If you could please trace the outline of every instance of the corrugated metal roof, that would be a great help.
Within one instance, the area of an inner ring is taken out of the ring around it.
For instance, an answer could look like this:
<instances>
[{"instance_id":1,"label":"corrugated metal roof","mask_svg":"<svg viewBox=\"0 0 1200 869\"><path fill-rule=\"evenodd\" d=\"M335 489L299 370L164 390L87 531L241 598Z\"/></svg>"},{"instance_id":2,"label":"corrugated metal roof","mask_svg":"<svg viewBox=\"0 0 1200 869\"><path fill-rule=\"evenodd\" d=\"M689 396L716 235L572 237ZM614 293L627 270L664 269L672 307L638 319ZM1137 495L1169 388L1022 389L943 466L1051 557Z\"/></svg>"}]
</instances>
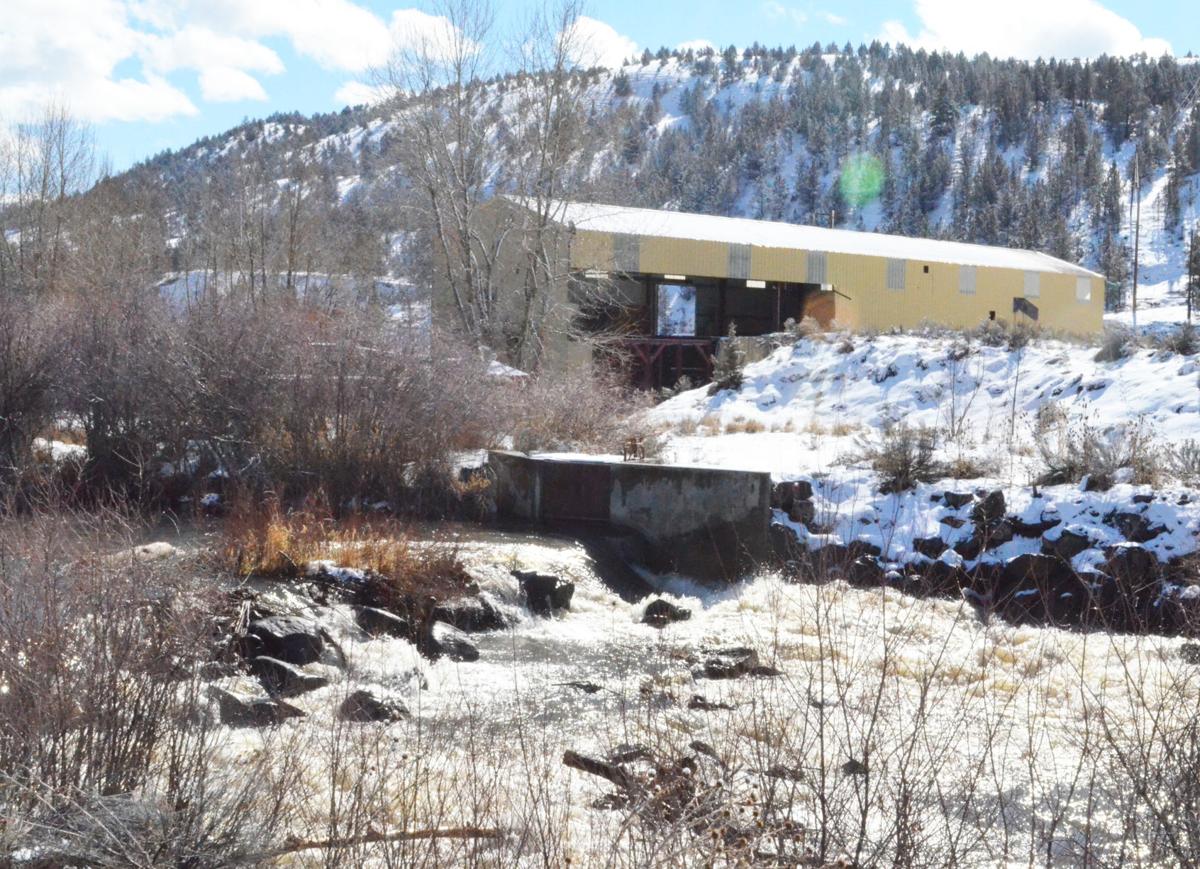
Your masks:
<instances>
[{"instance_id":1,"label":"corrugated metal roof","mask_svg":"<svg viewBox=\"0 0 1200 869\"><path fill-rule=\"evenodd\" d=\"M644 237L648 236L780 248L1013 269L1103 278L1100 274L1077 265L1039 252L931 239L816 227L786 223L589 203L561 201L554 203L551 212L559 222L584 230Z\"/></svg>"}]
</instances>

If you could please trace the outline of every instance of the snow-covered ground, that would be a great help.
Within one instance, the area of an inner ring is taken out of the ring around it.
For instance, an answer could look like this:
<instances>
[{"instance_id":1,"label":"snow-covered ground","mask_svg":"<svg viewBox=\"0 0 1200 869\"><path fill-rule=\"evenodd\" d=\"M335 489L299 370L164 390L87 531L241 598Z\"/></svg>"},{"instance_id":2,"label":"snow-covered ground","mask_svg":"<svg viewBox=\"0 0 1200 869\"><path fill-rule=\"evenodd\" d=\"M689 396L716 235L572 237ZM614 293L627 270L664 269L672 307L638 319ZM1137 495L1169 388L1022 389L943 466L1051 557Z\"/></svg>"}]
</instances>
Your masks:
<instances>
[{"instance_id":1,"label":"snow-covered ground","mask_svg":"<svg viewBox=\"0 0 1200 869\"><path fill-rule=\"evenodd\" d=\"M1163 561L1194 551L1200 523L1200 500L1186 488L1186 480L1172 479L1168 451L1200 436L1200 358L1144 348L1117 362L1097 362L1096 347L1038 340L1017 351L960 336L905 334L875 336L817 336L779 349L760 362L746 366L742 389L711 394L703 388L668 399L649 413L650 422L663 431L665 461L771 472L776 480L811 479L818 522L830 533L815 535L794 525L811 546L862 539L879 547L887 559L905 563L918 558L912 541L942 534L949 549L972 531L969 524L957 530L943 520L965 519L970 507L951 508L939 497L944 491L1003 490L1009 511L1032 525L1050 518L1091 538L1095 546L1075 558L1080 569L1097 561L1101 549L1120 542L1120 535L1103 520L1115 512L1136 512L1160 532L1145 544ZM1077 447L1086 430L1107 441L1139 434L1158 455L1158 485L1133 485L1126 472L1109 491L1086 491L1082 484L1034 486L1046 471L1039 443ZM879 494L880 479L862 456L888 425L927 427L935 438L937 459L968 469L964 478L931 481L900 495ZM1018 538L981 556L1001 562L1039 546L1038 540Z\"/></svg>"}]
</instances>

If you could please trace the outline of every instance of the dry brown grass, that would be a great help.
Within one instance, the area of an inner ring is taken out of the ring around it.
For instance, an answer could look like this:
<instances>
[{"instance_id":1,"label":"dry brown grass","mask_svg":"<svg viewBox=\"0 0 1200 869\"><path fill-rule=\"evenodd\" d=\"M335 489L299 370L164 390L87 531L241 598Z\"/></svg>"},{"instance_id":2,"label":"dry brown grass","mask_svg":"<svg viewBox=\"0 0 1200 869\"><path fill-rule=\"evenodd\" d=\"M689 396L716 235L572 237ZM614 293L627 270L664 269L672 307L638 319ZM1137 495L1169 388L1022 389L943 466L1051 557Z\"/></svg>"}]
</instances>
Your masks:
<instances>
[{"instance_id":1,"label":"dry brown grass","mask_svg":"<svg viewBox=\"0 0 1200 869\"><path fill-rule=\"evenodd\" d=\"M240 576L287 579L304 575L310 562L327 561L338 566L360 570L368 574L366 595L374 605L389 607L400 606L404 598L443 598L463 593L470 581L455 548L434 543L415 543L404 524L392 519L357 515L338 520L318 510L283 511L276 503L258 509L242 508L226 522L222 553L224 563Z\"/></svg>"},{"instance_id":2,"label":"dry brown grass","mask_svg":"<svg viewBox=\"0 0 1200 869\"><path fill-rule=\"evenodd\" d=\"M741 433L752 434L764 432L766 428L763 423L756 420L747 420L740 418L728 423L725 427L725 434L737 434Z\"/></svg>"}]
</instances>

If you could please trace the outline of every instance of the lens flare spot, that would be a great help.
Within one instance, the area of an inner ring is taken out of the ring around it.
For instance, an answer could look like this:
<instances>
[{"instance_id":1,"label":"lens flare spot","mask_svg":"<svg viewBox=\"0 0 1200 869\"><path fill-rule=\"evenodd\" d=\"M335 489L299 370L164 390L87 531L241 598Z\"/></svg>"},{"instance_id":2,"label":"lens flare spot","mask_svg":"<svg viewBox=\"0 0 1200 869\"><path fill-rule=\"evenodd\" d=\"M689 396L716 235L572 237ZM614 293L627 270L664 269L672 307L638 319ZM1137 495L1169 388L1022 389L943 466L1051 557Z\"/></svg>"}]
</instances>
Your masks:
<instances>
[{"instance_id":1,"label":"lens flare spot","mask_svg":"<svg viewBox=\"0 0 1200 869\"><path fill-rule=\"evenodd\" d=\"M842 167L839 183L842 197L852 207L861 207L877 199L882 191L885 170L880 160L872 154L858 154L849 156Z\"/></svg>"}]
</instances>

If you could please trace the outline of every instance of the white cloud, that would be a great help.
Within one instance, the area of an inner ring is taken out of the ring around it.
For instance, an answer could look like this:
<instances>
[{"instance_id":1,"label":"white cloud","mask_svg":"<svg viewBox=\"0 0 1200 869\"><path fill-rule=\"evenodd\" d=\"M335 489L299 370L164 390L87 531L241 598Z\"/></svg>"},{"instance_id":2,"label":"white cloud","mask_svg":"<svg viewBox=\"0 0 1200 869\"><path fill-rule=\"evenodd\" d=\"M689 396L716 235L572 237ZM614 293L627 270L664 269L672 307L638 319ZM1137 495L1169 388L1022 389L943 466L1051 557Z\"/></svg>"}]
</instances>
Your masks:
<instances>
[{"instance_id":1,"label":"white cloud","mask_svg":"<svg viewBox=\"0 0 1200 869\"><path fill-rule=\"evenodd\" d=\"M124 5L116 0L5 0L5 26L0 29L0 117L19 119L37 115L48 102L60 103L84 120L159 120L176 115L197 113L195 107L183 92L152 70L144 71L142 77L115 74L119 64L135 56L144 43L143 35L130 26Z\"/></svg>"},{"instance_id":2,"label":"white cloud","mask_svg":"<svg viewBox=\"0 0 1200 869\"><path fill-rule=\"evenodd\" d=\"M261 84L254 77L243 71L232 67L213 67L200 71L199 82L203 98L211 102L235 102L245 100L267 101L267 95Z\"/></svg>"},{"instance_id":3,"label":"white cloud","mask_svg":"<svg viewBox=\"0 0 1200 869\"><path fill-rule=\"evenodd\" d=\"M787 6L777 0L768 0L763 5L763 11L770 20L789 20L796 26L802 26L808 21L808 14L799 8Z\"/></svg>"},{"instance_id":4,"label":"white cloud","mask_svg":"<svg viewBox=\"0 0 1200 869\"><path fill-rule=\"evenodd\" d=\"M1167 40L1144 36L1136 25L1094 0L1008 0L1002 4L964 3L959 0L916 0L915 11L921 23L920 32L913 34L899 21L887 21L879 38L894 44L903 43L916 47L961 51L969 55L986 52L994 56L1033 59L1040 57L1089 58L1104 54L1127 56L1144 52L1153 57L1172 52Z\"/></svg>"},{"instance_id":5,"label":"white cloud","mask_svg":"<svg viewBox=\"0 0 1200 869\"><path fill-rule=\"evenodd\" d=\"M587 16L582 16L577 19L569 36L574 60L579 66L586 67L596 66L614 68L624 65L629 59L640 54L639 46L629 37L619 33L609 24Z\"/></svg>"},{"instance_id":6,"label":"white cloud","mask_svg":"<svg viewBox=\"0 0 1200 869\"><path fill-rule=\"evenodd\" d=\"M681 43L676 46L676 51L683 52L692 51L698 54L707 50L710 50L714 52L718 51L717 46L711 41L704 39L696 39Z\"/></svg>"},{"instance_id":7,"label":"white cloud","mask_svg":"<svg viewBox=\"0 0 1200 869\"><path fill-rule=\"evenodd\" d=\"M165 36L146 35L142 57L149 68L162 72L185 69L227 68L273 74L284 71L284 64L274 50L254 40L219 33L205 27L189 26Z\"/></svg>"},{"instance_id":8,"label":"white cloud","mask_svg":"<svg viewBox=\"0 0 1200 869\"><path fill-rule=\"evenodd\" d=\"M340 103L346 105L372 105L386 101L396 94L395 89L385 85L373 85L358 81L347 81L335 92L335 99Z\"/></svg>"},{"instance_id":9,"label":"white cloud","mask_svg":"<svg viewBox=\"0 0 1200 869\"><path fill-rule=\"evenodd\" d=\"M822 11L819 16L827 23L833 26L843 26L848 23L848 19L835 13L828 11Z\"/></svg>"}]
</instances>

